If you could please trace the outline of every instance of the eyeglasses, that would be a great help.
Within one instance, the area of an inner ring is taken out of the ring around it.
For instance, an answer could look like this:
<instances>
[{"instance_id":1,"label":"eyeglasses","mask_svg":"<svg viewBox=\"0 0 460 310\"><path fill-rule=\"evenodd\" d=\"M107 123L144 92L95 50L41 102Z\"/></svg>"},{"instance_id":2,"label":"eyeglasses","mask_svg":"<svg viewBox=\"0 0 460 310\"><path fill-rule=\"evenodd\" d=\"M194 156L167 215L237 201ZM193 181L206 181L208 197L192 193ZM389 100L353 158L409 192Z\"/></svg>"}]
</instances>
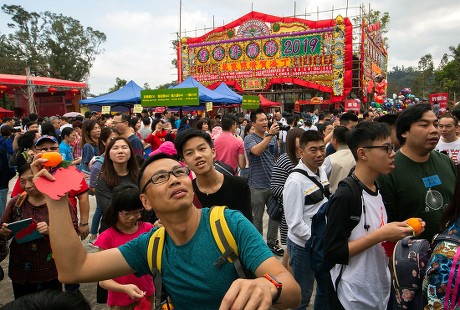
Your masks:
<instances>
[{"instance_id":1,"label":"eyeglasses","mask_svg":"<svg viewBox=\"0 0 460 310\"><path fill-rule=\"evenodd\" d=\"M115 124L121 123L128 122L126 121L112 121L112 124L117 125Z\"/></svg>"},{"instance_id":2,"label":"eyeglasses","mask_svg":"<svg viewBox=\"0 0 460 310\"><path fill-rule=\"evenodd\" d=\"M56 151L60 148L58 147L46 147L42 148L36 148L36 150L40 152L43 151L47 152L50 151Z\"/></svg>"},{"instance_id":3,"label":"eyeglasses","mask_svg":"<svg viewBox=\"0 0 460 310\"><path fill-rule=\"evenodd\" d=\"M118 212L119 215L127 217L134 216L140 216L142 213L144 209L137 209L139 210L127 211L122 211Z\"/></svg>"},{"instance_id":4,"label":"eyeglasses","mask_svg":"<svg viewBox=\"0 0 460 310\"><path fill-rule=\"evenodd\" d=\"M387 154L391 154L392 152L396 150L395 145L393 144L389 144L387 145L371 146L363 146L362 148L372 149L376 148L385 149L387 153Z\"/></svg>"},{"instance_id":5,"label":"eyeglasses","mask_svg":"<svg viewBox=\"0 0 460 310\"><path fill-rule=\"evenodd\" d=\"M142 193L144 193L145 189L149 184L150 183L157 184L161 184L165 183L170 179L170 175L172 174L177 178L188 176L191 170L187 167L177 167L170 171L160 171L153 174L144 186L141 192Z\"/></svg>"}]
</instances>

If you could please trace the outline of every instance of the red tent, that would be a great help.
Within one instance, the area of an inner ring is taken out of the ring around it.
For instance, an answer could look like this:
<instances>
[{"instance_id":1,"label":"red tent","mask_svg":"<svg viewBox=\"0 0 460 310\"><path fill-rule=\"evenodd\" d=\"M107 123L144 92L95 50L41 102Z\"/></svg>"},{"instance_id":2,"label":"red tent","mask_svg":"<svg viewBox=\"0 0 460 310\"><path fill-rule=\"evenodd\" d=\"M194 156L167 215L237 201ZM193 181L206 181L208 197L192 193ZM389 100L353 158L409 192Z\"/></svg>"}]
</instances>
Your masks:
<instances>
[{"instance_id":1,"label":"red tent","mask_svg":"<svg viewBox=\"0 0 460 310\"><path fill-rule=\"evenodd\" d=\"M0 107L0 116L1 118L6 117L14 117L14 111L7 110L3 108Z\"/></svg>"},{"instance_id":2,"label":"red tent","mask_svg":"<svg viewBox=\"0 0 460 310\"><path fill-rule=\"evenodd\" d=\"M282 103L271 101L267 99L260 94L259 93L260 102L262 107L280 107Z\"/></svg>"}]
</instances>

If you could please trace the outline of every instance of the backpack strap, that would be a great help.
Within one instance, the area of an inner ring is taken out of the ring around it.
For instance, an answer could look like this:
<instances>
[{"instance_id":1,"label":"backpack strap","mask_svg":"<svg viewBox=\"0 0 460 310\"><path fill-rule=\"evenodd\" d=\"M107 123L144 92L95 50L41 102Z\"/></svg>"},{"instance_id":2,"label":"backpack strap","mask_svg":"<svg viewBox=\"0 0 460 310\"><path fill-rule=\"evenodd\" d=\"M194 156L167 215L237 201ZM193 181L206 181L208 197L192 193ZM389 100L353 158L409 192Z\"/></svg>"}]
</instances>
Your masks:
<instances>
[{"instance_id":1,"label":"backpack strap","mask_svg":"<svg viewBox=\"0 0 460 310\"><path fill-rule=\"evenodd\" d=\"M224 213L226 206L215 206L210 209L210 222L211 230L214 239L219 249L222 254L214 264L217 267L221 267L227 260L231 263L233 263L239 277L242 278L246 278L241 262L238 256L238 250L237 245L232 233L229 228Z\"/></svg>"},{"instance_id":2,"label":"backpack strap","mask_svg":"<svg viewBox=\"0 0 460 310\"><path fill-rule=\"evenodd\" d=\"M360 221L361 215L364 207L362 195L362 188L354 177L349 176L339 182L346 183L349 188L350 186L353 196L353 202L351 212L348 221L348 229L347 233L349 237L353 229L357 226ZM342 263L339 274L335 281L335 292L337 292L339 283L343 274L344 266Z\"/></svg>"},{"instance_id":3,"label":"backpack strap","mask_svg":"<svg viewBox=\"0 0 460 310\"><path fill-rule=\"evenodd\" d=\"M315 178L309 175L307 171L300 169L293 169L291 172L291 173L296 172L300 173L307 177L308 178L319 187L319 188L325 197L329 199L329 198L331 194L329 188L327 188L325 189L323 185Z\"/></svg>"},{"instance_id":4,"label":"backpack strap","mask_svg":"<svg viewBox=\"0 0 460 310\"><path fill-rule=\"evenodd\" d=\"M22 207L24 203L28 197L28 195L26 191L25 191L21 193L15 203L13 210L20 219L22 219Z\"/></svg>"},{"instance_id":5,"label":"backpack strap","mask_svg":"<svg viewBox=\"0 0 460 310\"><path fill-rule=\"evenodd\" d=\"M162 262L162 255L164 246L165 238L165 228L162 226L153 233L149 240L147 251L147 259L149 267L152 272L154 276L155 297L154 304L154 309L158 309L161 307L162 285L162 278L161 274Z\"/></svg>"}]
</instances>

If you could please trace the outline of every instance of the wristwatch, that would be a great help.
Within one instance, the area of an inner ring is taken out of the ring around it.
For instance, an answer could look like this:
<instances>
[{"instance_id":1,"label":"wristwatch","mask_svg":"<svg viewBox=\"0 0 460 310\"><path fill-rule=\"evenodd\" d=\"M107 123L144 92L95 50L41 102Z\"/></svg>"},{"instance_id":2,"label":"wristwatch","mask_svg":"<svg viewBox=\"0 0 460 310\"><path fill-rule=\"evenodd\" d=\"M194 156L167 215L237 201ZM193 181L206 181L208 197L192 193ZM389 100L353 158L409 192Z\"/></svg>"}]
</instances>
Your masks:
<instances>
[{"instance_id":1,"label":"wristwatch","mask_svg":"<svg viewBox=\"0 0 460 310\"><path fill-rule=\"evenodd\" d=\"M274 277L269 274L264 274L264 277L268 280L277 288L277 292L272 301L272 305L275 305L277 302L280 296L282 289L282 283L280 282Z\"/></svg>"},{"instance_id":2,"label":"wristwatch","mask_svg":"<svg viewBox=\"0 0 460 310\"><path fill-rule=\"evenodd\" d=\"M85 227L83 226L88 226L88 222L86 223L80 223L79 226Z\"/></svg>"},{"instance_id":3,"label":"wristwatch","mask_svg":"<svg viewBox=\"0 0 460 310\"><path fill-rule=\"evenodd\" d=\"M265 133L265 137L271 136L270 137L276 136L274 135L276 134L266 133Z\"/></svg>"}]
</instances>

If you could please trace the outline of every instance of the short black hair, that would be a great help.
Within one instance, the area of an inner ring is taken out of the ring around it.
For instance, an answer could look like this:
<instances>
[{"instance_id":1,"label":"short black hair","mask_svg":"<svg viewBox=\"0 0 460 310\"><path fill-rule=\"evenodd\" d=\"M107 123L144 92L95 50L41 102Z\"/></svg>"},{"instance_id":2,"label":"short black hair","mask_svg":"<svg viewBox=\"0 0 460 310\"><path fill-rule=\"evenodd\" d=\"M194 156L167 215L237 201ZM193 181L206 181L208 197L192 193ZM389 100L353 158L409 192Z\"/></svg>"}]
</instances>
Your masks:
<instances>
[{"instance_id":1,"label":"short black hair","mask_svg":"<svg viewBox=\"0 0 460 310\"><path fill-rule=\"evenodd\" d=\"M195 137L200 137L204 139L212 149L213 145L212 140L210 135L200 130L191 128L183 131L178 134L175 139L174 144L180 158L183 158L183 148L186 142L191 139Z\"/></svg>"},{"instance_id":2,"label":"short black hair","mask_svg":"<svg viewBox=\"0 0 460 310\"><path fill-rule=\"evenodd\" d=\"M177 161L177 159L175 156L166 154L167 153L159 153L152 156L149 156L143 163L141 167L137 176L137 184L140 191L144 185L142 183L141 185L143 175L146 168L148 166L155 161L161 159L171 159Z\"/></svg>"},{"instance_id":3,"label":"short black hair","mask_svg":"<svg viewBox=\"0 0 460 310\"><path fill-rule=\"evenodd\" d=\"M399 116L396 122L396 134L397 138L401 145L405 144L406 139L401 135L410 130L411 124L418 122L422 118L423 114L431 110L430 104L416 104L411 106L410 106L403 111Z\"/></svg>"},{"instance_id":4,"label":"short black hair","mask_svg":"<svg viewBox=\"0 0 460 310\"><path fill-rule=\"evenodd\" d=\"M30 113L28 117L30 121L37 121L39 117L38 116L36 113Z\"/></svg>"},{"instance_id":5,"label":"short black hair","mask_svg":"<svg viewBox=\"0 0 460 310\"><path fill-rule=\"evenodd\" d=\"M18 175L19 177L27 171L31 169L30 164L31 163L26 163L17 168Z\"/></svg>"},{"instance_id":6,"label":"short black hair","mask_svg":"<svg viewBox=\"0 0 460 310\"><path fill-rule=\"evenodd\" d=\"M265 114L266 116L266 112L262 109L258 108L260 109L257 109L251 112L250 117L251 122L255 123L254 122L256 121L258 113L259 114Z\"/></svg>"},{"instance_id":7,"label":"short black hair","mask_svg":"<svg viewBox=\"0 0 460 310\"><path fill-rule=\"evenodd\" d=\"M343 113L340 117L340 124L343 125L348 124L348 122L358 122L358 120L359 120L357 115L353 113L345 112L347 113Z\"/></svg>"},{"instance_id":8,"label":"short black hair","mask_svg":"<svg viewBox=\"0 0 460 310\"><path fill-rule=\"evenodd\" d=\"M144 126L148 126L151 122L151 121L150 117L144 117L143 119L142 117L142 121L144 125Z\"/></svg>"},{"instance_id":9,"label":"short black hair","mask_svg":"<svg viewBox=\"0 0 460 310\"><path fill-rule=\"evenodd\" d=\"M374 141L378 139L384 139L390 136L390 131L389 127L385 124L371 121L363 121L358 124L348 135L348 145L356 161L358 161L357 150L359 148L366 145L370 145Z\"/></svg>"},{"instance_id":10,"label":"short black hair","mask_svg":"<svg viewBox=\"0 0 460 310\"><path fill-rule=\"evenodd\" d=\"M161 119L154 119L151 124L151 128L152 132L155 131L156 125L159 123L165 124L163 123L165 122Z\"/></svg>"},{"instance_id":11,"label":"short black hair","mask_svg":"<svg viewBox=\"0 0 460 310\"><path fill-rule=\"evenodd\" d=\"M396 124L397 119L399 115L400 114L392 113L388 113L374 120L380 123L384 123L390 126L392 126Z\"/></svg>"},{"instance_id":12,"label":"short black hair","mask_svg":"<svg viewBox=\"0 0 460 310\"><path fill-rule=\"evenodd\" d=\"M337 126L333 131L333 138L341 145L347 144L348 140L348 135L350 131L347 127L341 126Z\"/></svg>"},{"instance_id":13,"label":"short black hair","mask_svg":"<svg viewBox=\"0 0 460 310\"><path fill-rule=\"evenodd\" d=\"M324 141L322 134L316 130L310 130L306 131L301 135L299 140L300 148L304 148L304 147L308 142L317 141Z\"/></svg>"},{"instance_id":14,"label":"short black hair","mask_svg":"<svg viewBox=\"0 0 460 310\"><path fill-rule=\"evenodd\" d=\"M231 127L236 123L238 123L238 119L234 115L230 114L226 114L222 117L221 122L221 126L223 131L230 131Z\"/></svg>"}]
</instances>

